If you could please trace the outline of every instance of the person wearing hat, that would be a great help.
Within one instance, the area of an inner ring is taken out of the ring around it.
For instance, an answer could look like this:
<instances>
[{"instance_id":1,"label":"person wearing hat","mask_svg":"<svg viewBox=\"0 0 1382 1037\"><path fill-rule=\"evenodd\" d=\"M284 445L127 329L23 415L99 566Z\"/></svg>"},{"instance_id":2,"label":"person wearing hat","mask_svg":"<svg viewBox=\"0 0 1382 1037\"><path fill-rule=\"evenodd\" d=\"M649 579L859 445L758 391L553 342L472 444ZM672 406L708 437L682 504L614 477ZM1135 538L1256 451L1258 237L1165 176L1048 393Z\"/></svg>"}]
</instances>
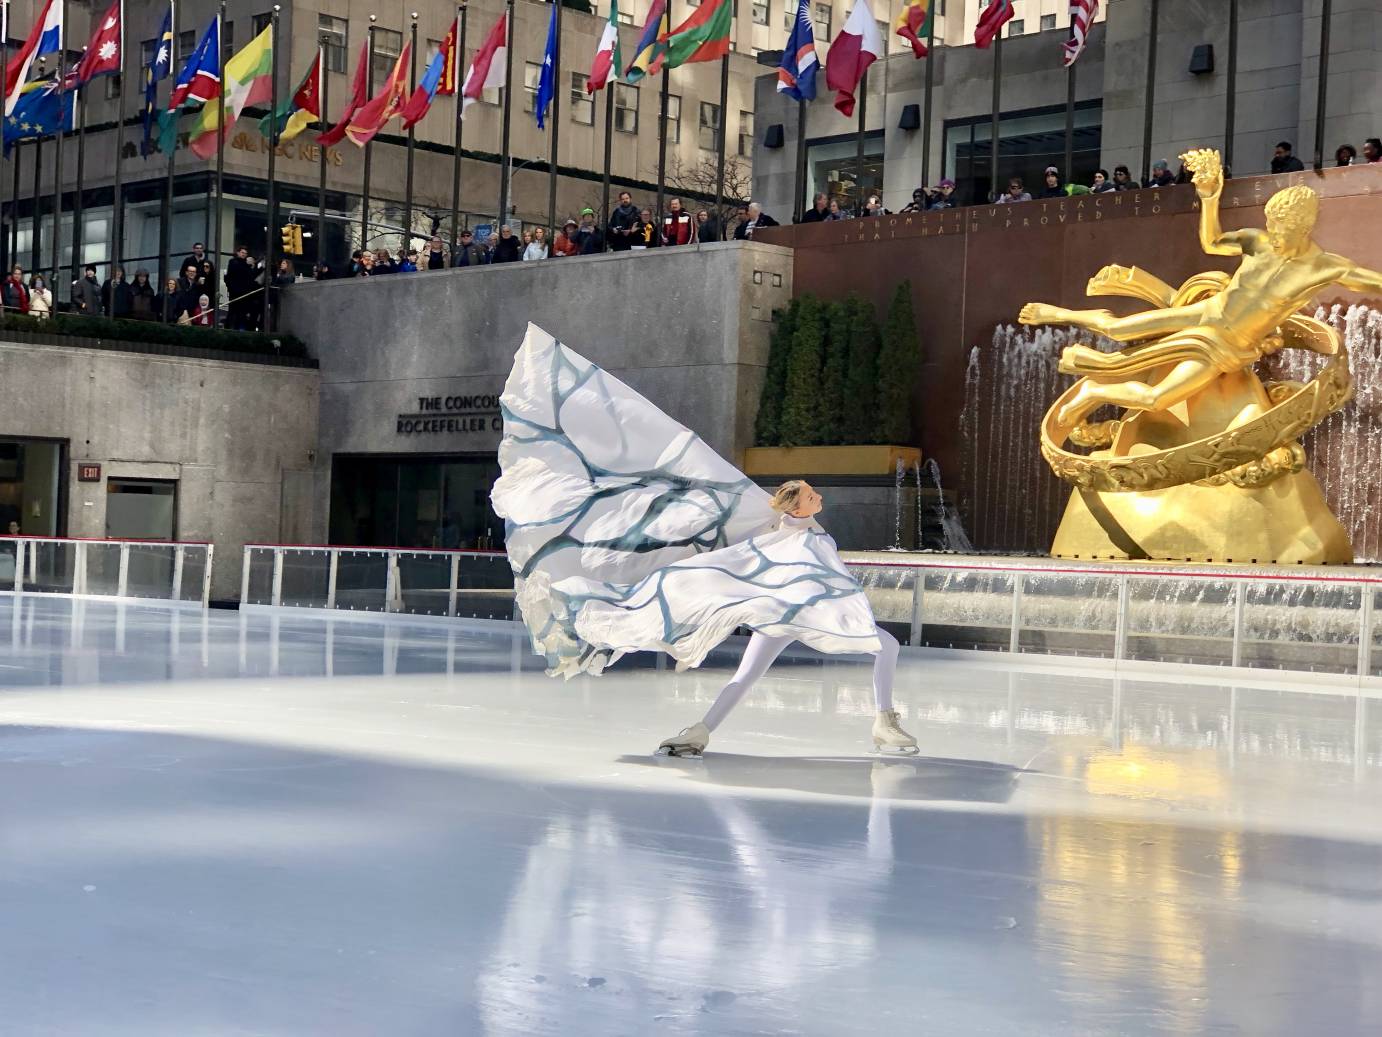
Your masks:
<instances>
[{"instance_id":1,"label":"person wearing hat","mask_svg":"<svg viewBox=\"0 0 1382 1037\"><path fill-rule=\"evenodd\" d=\"M604 249L604 235L596 224L594 209L587 207L581 210L581 219L574 239L580 255L593 255L602 253Z\"/></svg>"},{"instance_id":2,"label":"person wearing hat","mask_svg":"<svg viewBox=\"0 0 1382 1037\"><path fill-rule=\"evenodd\" d=\"M1065 188L1061 181L1061 176L1056 166L1047 166L1044 171L1044 185L1039 197L1044 198L1061 198L1066 197Z\"/></svg>"},{"instance_id":3,"label":"person wearing hat","mask_svg":"<svg viewBox=\"0 0 1382 1037\"><path fill-rule=\"evenodd\" d=\"M486 263L485 249L475 241L471 228L466 228L461 231L460 238L453 261L452 266L457 268L481 266Z\"/></svg>"},{"instance_id":4,"label":"person wearing hat","mask_svg":"<svg viewBox=\"0 0 1382 1037\"><path fill-rule=\"evenodd\" d=\"M922 212L929 208L929 204L927 191L923 188L919 187L912 192L911 201L900 210L902 214Z\"/></svg>"},{"instance_id":5,"label":"person wearing hat","mask_svg":"<svg viewBox=\"0 0 1382 1037\"><path fill-rule=\"evenodd\" d=\"M1153 163L1151 169L1152 175L1145 186L1149 188L1169 187L1175 184L1175 176L1169 171L1169 163L1162 158Z\"/></svg>"},{"instance_id":6,"label":"person wearing hat","mask_svg":"<svg viewBox=\"0 0 1382 1037\"><path fill-rule=\"evenodd\" d=\"M955 182L950 177L941 180L937 188L930 193L927 204L927 210L942 210L959 206L959 202L955 196Z\"/></svg>"},{"instance_id":7,"label":"person wearing hat","mask_svg":"<svg viewBox=\"0 0 1382 1037\"><path fill-rule=\"evenodd\" d=\"M579 227L577 220L569 217L565 222L561 231L555 236L551 250L551 257L556 258L580 255L580 249L576 242L576 238Z\"/></svg>"}]
</instances>

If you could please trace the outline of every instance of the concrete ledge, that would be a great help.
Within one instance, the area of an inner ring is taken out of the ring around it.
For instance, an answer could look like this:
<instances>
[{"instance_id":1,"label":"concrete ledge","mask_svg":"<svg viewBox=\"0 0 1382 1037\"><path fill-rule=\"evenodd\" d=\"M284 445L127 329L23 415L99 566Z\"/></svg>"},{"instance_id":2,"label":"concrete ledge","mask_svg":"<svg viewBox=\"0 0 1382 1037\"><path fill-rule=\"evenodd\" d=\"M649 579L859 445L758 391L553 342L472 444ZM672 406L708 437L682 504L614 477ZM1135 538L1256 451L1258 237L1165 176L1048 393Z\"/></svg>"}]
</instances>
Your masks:
<instances>
[{"instance_id":1,"label":"concrete ledge","mask_svg":"<svg viewBox=\"0 0 1382 1037\"><path fill-rule=\"evenodd\" d=\"M793 476L804 477L830 475L873 476L882 475L893 476L900 462L905 470L915 469L921 462L921 452L918 448L892 445L851 445L847 446L785 447L753 447L744 451L744 472L751 476Z\"/></svg>"}]
</instances>

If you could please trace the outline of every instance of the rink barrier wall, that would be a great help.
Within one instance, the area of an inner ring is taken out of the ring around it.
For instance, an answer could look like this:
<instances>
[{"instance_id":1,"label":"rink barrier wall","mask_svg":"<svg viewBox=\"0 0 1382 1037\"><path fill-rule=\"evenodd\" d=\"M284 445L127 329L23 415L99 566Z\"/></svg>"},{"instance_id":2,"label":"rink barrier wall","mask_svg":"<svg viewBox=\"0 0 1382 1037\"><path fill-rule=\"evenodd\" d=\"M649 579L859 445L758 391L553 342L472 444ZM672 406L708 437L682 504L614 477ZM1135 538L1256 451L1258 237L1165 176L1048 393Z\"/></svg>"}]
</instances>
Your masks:
<instances>
[{"instance_id":1,"label":"rink barrier wall","mask_svg":"<svg viewBox=\"0 0 1382 1037\"><path fill-rule=\"evenodd\" d=\"M876 617L914 649L987 652L1098 665L1125 673L1173 665L1211 672L1308 673L1331 682L1382 677L1382 647L1374 615L1382 605L1382 577L1215 567L1138 569L1126 566L955 561L927 558L897 562L845 555L846 563L865 589ZM246 605L329 609L473 619L515 620L511 570L503 552L251 544L245 548L241 601Z\"/></svg>"},{"instance_id":2,"label":"rink barrier wall","mask_svg":"<svg viewBox=\"0 0 1382 1037\"><path fill-rule=\"evenodd\" d=\"M210 598L214 547L211 543L16 536L0 536L0 590L15 593L131 598L194 603L207 609Z\"/></svg>"}]
</instances>

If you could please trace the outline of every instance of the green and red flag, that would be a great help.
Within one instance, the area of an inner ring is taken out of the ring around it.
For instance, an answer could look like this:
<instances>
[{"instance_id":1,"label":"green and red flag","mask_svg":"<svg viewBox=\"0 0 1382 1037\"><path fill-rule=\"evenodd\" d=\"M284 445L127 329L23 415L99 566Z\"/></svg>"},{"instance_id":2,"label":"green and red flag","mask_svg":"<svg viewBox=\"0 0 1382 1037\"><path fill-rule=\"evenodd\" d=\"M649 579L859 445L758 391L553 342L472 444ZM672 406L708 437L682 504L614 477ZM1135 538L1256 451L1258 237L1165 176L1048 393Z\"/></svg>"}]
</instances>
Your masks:
<instances>
[{"instance_id":1,"label":"green and red flag","mask_svg":"<svg viewBox=\"0 0 1382 1037\"><path fill-rule=\"evenodd\" d=\"M902 10L894 25L895 34L908 41L916 59L927 57L928 49L926 41L931 34L935 10L934 0L917 0Z\"/></svg>"},{"instance_id":2,"label":"green and red flag","mask_svg":"<svg viewBox=\"0 0 1382 1037\"><path fill-rule=\"evenodd\" d=\"M733 0L709 0L696 9L688 19L659 39L667 45L665 67L673 68L690 63L718 60L729 53L733 13Z\"/></svg>"}]
</instances>

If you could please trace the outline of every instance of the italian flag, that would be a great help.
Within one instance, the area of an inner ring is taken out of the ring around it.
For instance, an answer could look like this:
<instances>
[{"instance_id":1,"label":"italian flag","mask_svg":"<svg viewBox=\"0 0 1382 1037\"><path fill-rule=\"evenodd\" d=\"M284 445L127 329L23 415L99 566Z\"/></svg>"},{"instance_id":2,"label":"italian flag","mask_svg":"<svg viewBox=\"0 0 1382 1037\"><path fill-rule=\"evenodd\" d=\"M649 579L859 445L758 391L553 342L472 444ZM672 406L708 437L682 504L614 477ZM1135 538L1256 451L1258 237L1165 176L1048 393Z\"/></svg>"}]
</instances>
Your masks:
<instances>
[{"instance_id":1,"label":"italian flag","mask_svg":"<svg viewBox=\"0 0 1382 1037\"><path fill-rule=\"evenodd\" d=\"M218 145L218 136L228 138L235 122L246 107L268 105L272 99L272 26L268 26L244 48L225 63L223 75L225 102L226 124L221 128L218 105L205 104L191 135L191 151L202 159L209 159L215 155Z\"/></svg>"},{"instance_id":2,"label":"italian flag","mask_svg":"<svg viewBox=\"0 0 1382 1037\"><path fill-rule=\"evenodd\" d=\"M622 67L622 61L617 19L618 15L617 0L611 0L609 17L601 36L586 85L587 94L592 94L606 86L610 79L611 71Z\"/></svg>"},{"instance_id":3,"label":"italian flag","mask_svg":"<svg viewBox=\"0 0 1382 1037\"><path fill-rule=\"evenodd\" d=\"M729 52L734 0L708 0L687 19L662 39L667 45L666 68L673 68L689 63L710 61L722 58Z\"/></svg>"}]
</instances>

